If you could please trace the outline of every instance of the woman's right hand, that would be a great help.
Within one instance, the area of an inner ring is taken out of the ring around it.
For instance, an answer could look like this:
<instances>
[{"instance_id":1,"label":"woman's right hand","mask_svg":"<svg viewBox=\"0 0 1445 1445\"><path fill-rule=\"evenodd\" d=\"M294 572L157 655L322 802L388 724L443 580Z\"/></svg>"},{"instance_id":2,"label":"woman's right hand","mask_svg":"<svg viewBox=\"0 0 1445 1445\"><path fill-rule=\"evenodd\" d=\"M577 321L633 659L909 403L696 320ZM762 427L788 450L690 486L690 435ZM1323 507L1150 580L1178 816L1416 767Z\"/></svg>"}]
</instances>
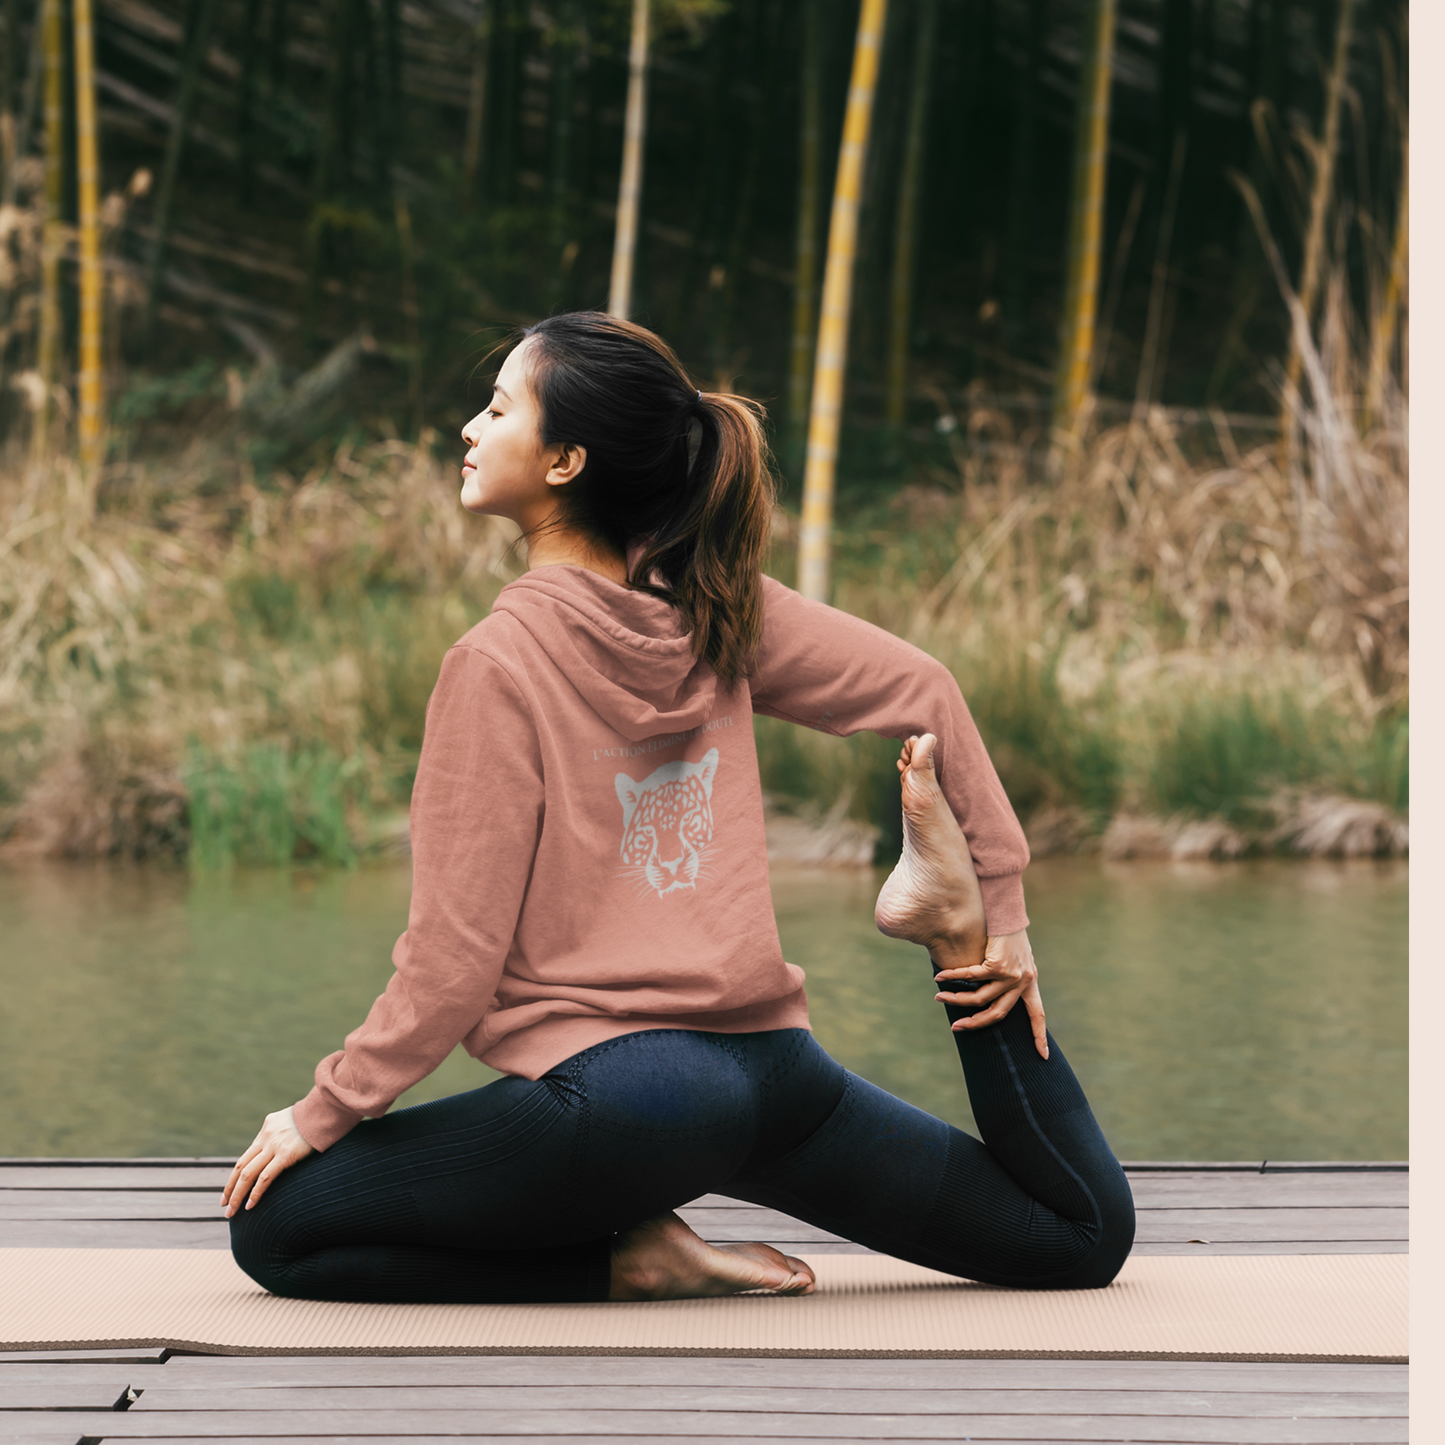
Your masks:
<instances>
[{"instance_id":1,"label":"woman's right hand","mask_svg":"<svg viewBox=\"0 0 1445 1445\"><path fill-rule=\"evenodd\" d=\"M292 1106L283 1110L267 1115L262 1128L251 1145L234 1165L223 1191L222 1200L225 1217L230 1218L243 1206L252 1209L279 1174L315 1151L295 1126Z\"/></svg>"}]
</instances>

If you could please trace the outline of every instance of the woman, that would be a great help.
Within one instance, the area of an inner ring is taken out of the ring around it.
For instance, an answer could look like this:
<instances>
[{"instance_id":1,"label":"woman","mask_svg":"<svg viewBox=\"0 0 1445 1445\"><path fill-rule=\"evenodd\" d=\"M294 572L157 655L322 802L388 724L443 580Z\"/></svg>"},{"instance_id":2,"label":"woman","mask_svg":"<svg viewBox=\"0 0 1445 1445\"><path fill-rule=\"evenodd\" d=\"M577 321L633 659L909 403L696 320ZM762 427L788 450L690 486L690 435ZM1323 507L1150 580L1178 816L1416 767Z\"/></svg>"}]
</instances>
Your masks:
<instances>
[{"instance_id":1,"label":"woman","mask_svg":"<svg viewBox=\"0 0 1445 1445\"><path fill-rule=\"evenodd\" d=\"M491 405L465 428L462 505L521 525L530 569L447 654L432 698L412 803L414 895L389 986L299 1104L271 1115L225 1185L236 1260L276 1294L340 1300L499 1302L678 1298L760 1289L807 1294L815 1282L807 1264L764 1245L708 1246L671 1211L709 1190L770 1206L900 1258L992 1284L1048 1288L1102 1287L1116 1275L1134 1235L1130 1191L1066 1062L1046 1034L1022 900L1025 841L951 674L919 650L760 575L773 498L758 410L735 397L697 392L670 348L641 327L595 314L570 314L532 326L501 367ZM831 1061L809 1034L802 971L783 961L773 918L751 716L757 712L841 735L865 729L900 739L905 851L878 900L879 927L928 947L958 1045L981 1142L884 1093ZM507 1077L469 1093L383 1116L395 1097L435 1068L458 1041Z\"/></svg>"}]
</instances>

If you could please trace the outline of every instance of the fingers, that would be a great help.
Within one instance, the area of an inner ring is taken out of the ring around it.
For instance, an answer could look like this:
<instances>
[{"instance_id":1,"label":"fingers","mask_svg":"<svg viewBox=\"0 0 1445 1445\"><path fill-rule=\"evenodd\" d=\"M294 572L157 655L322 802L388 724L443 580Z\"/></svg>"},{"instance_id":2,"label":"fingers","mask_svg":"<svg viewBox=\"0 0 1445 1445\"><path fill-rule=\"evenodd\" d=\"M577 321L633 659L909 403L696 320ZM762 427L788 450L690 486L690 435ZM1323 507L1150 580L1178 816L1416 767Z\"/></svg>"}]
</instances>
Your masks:
<instances>
[{"instance_id":1,"label":"fingers","mask_svg":"<svg viewBox=\"0 0 1445 1445\"><path fill-rule=\"evenodd\" d=\"M995 980L974 991L945 992L941 991L935 994L935 1001L958 1007L978 1007L991 1003L1002 993L1021 986L1020 980Z\"/></svg>"},{"instance_id":2,"label":"fingers","mask_svg":"<svg viewBox=\"0 0 1445 1445\"><path fill-rule=\"evenodd\" d=\"M255 1207L276 1177L288 1167L292 1160L284 1156L278 1151L273 1151L265 1166L257 1176L245 1208L250 1209Z\"/></svg>"},{"instance_id":3,"label":"fingers","mask_svg":"<svg viewBox=\"0 0 1445 1445\"><path fill-rule=\"evenodd\" d=\"M1026 1008L1029 1014L1036 1050L1045 1061L1049 1058L1049 1052L1044 1010L1039 990L1035 982L1024 990L1023 997Z\"/></svg>"},{"instance_id":4,"label":"fingers","mask_svg":"<svg viewBox=\"0 0 1445 1445\"><path fill-rule=\"evenodd\" d=\"M263 1146L253 1145L243 1163L238 1165L233 1185L228 1185L228 1197L224 1211L225 1217L231 1218L243 1205L248 1208L253 1207L257 1194L248 1200L258 1179L274 1156L274 1145L269 1142Z\"/></svg>"},{"instance_id":5,"label":"fingers","mask_svg":"<svg viewBox=\"0 0 1445 1445\"><path fill-rule=\"evenodd\" d=\"M999 997L992 1006L979 1013L964 1019L953 1022L951 1026L953 1031L964 1031L986 1027L998 1022L1007 1016L1022 994L1022 987L1015 987Z\"/></svg>"},{"instance_id":6,"label":"fingers","mask_svg":"<svg viewBox=\"0 0 1445 1445\"><path fill-rule=\"evenodd\" d=\"M229 1203L244 1168L256 1155L262 1146L262 1135L258 1135L256 1139L240 1157L232 1168L223 1189L221 1200L223 1206Z\"/></svg>"}]
</instances>

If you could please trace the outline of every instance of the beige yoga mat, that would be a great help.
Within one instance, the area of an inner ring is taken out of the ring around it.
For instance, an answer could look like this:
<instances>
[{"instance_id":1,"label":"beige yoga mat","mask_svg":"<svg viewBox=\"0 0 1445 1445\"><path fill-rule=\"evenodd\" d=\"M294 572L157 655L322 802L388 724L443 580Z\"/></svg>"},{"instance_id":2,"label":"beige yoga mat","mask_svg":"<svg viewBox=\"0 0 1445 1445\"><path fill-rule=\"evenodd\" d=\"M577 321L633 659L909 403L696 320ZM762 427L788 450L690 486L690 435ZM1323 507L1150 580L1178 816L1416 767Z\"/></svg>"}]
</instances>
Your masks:
<instances>
[{"instance_id":1,"label":"beige yoga mat","mask_svg":"<svg viewBox=\"0 0 1445 1445\"><path fill-rule=\"evenodd\" d=\"M1090 1291L1020 1291L977 1285L881 1256L825 1255L811 1260L819 1286L809 1298L754 1296L655 1303L518 1305L347 1304L280 1299L255 1286L222 1250L0 1249L0 1350L160 1346L220 1354L557 1354L929 1358L1097 1358L1260 1361L1398 1362L1407 1359L1407 1255L1143 1257L1130 1260L1110 1288Z\"/></svg>"}]
</instances>

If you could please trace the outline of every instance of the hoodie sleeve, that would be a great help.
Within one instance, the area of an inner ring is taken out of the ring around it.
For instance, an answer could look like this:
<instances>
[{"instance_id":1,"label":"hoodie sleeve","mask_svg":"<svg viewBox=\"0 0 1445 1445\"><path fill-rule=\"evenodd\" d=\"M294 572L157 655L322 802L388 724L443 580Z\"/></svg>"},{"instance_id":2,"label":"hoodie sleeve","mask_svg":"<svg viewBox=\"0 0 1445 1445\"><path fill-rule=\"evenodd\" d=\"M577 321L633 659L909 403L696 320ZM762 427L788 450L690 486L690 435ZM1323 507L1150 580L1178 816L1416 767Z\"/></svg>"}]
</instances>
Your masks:
<instances>
[{"instance_id":1,"label":"hoodie sleeve","mask_svg":"<svg viewBox=\"0 0 1445 1445\"><path fill-rule=\"evenodd\" d=\"M510 947L531 871L543 813L542 769L535 725L527 705L505 670L492 657L462 644L448 651L427 709L425 735L410 807L414 878L408 926L393 950L394 975L362 1024L345 1038L345 1047L320 1062L312 1091L295 1108L296 1127L312 1146L324 1151L365 1116L380 1117L401 1093L434 1070L489 1010Z\"/></svg>"},{"instance_id":2,"label":"hoodie sleeve","mask_svg":"<svg viewBox=\"0 0 1445 1445\"><path fill-rule=\"evenodd\" d=\"M1021 876L1029 858L1026 840L952 673L937 660L884 630L832 607L808 600L772 578L764 577L764 629L751 688L754 711L840 736L867 730L896 739L932 731L938 740L935 758L941 787L967 839L983 895L988 931L993 935L1015 932L1028 926Z\"/></svg>"}]
</instances>

